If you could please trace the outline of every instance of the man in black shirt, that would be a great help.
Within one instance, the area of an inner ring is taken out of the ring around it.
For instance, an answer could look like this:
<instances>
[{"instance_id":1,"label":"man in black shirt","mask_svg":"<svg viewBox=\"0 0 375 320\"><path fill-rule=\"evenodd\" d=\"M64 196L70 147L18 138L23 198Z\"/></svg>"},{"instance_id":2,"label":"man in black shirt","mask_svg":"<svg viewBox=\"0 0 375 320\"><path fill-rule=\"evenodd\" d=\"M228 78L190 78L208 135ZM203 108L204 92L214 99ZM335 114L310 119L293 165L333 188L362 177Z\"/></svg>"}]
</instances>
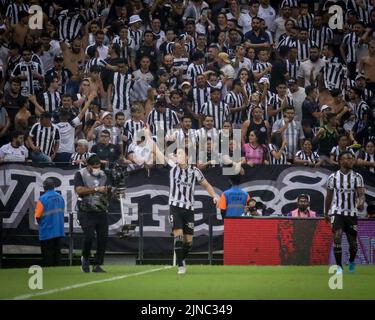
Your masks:
<instances>
[{"instance_id":1,"label":"man in black shirt","mask_svg":"<svg viewBox=\"0 0 375 320\"><path fill-rule=\"evenodd\" d=\"M272 68L270 78L270 87L271 91L276 92L276 87L281 83L285 83L287 79L288 81L290 77L290 76L286 67L286 60L289 50L289 48L285 46L281 46L279 52L279 58L276 59L272 61Z\"/></svg>"},{"instance_id":2,"label":"man in black shirt","mask_svg":"<svg viewBox=\"0 0 375 320\"><path fill-rule=\"evenodd\" d=\"M20 108L22 104L22 100L25 98L20 95L21 87L21 81L18 79L13 79L11 82L10 89L4 92L4 106L8 114L11 124L10 130L13 130L15 117Z\"/></svg>"},{"instance_id":3,"label":"man in black shirt","mask_svg":"<svg viewBox=\"0 0 375 320\"><path fill-rule=\"evenodd\" d=\"M305 89L306 97L302 105L302 119L309 123L311 128L318 126L318 121L320 117L319 107L317 101L316 103L317 94L318 96L315 86L311 85L312 86L307 86Z\"/></svg>"},{"instance_id":4,"label":"man in black shirt","mask_svg":"<svg viewBox=\"0 0 375 320\"><path fill-rule=\"evenodd\" d=\"M101 161L101 163L107 166L118 160L120 156L120 151L117 145L110 143L110 132L107 130L103 130L102 132L101 130L99 142L92 147L91 152L97 154Z\"/></svg>"},{"instance_id":5,"label":"man in black shirt","mask_svg":"<svg viewBox=\"0 0 375 320\"><path fill-rule=\"evenodd\" d=\"M152 31L148 30L147 29L144 33L143 37L144 39L143 44L139 49L136 54L136 65L139 66L141 58L145 56L149 57L150 59L150 71L154 74L157 70L157 56L158 50L156 49L155 42L156 38Z\"/></svg>"}]
</instances>

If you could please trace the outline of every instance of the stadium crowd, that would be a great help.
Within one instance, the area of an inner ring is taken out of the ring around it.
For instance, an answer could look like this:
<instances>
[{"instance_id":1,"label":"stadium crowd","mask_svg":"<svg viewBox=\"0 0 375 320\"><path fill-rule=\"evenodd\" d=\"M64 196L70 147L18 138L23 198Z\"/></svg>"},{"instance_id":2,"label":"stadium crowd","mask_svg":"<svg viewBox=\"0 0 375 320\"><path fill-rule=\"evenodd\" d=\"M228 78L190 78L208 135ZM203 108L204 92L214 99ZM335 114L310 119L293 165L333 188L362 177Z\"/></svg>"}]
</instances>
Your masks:
<instances>
[{"instance_id":1,"label":"stadium crowd","mask_svg":"<svg viewBox=\"0 0 375 320\"><path fill-rule=\"evenodd\" d=\"M68 1L2 0L1 5L0 37L0 162L69 163L82 166L90 154L96 153L106 166L120 159L130 170L153 167L155 160L154 151L148 149L144 141L137 138L137 132L148 123L158 143L185 142L200 156L197 165L201 170L216 165L232 165L228 156L212 160L210 148L229 136L229 149L242 148L241 165L295 165L315 167L323 165L337 165L339 152L349 149L356 154L357 164L375 173L375 0L350 0L337 2L343 9L343 27L332 26L329 9L335 2L298 0L271 1L267 0L142 0L74 0ZM31 29L29 9L33 4L43 8L43 29ZM233 137L233 129L241 129L241 142ZM208 143L208 150L199 148L199 140Z\"/></svg>"}]
</instances>

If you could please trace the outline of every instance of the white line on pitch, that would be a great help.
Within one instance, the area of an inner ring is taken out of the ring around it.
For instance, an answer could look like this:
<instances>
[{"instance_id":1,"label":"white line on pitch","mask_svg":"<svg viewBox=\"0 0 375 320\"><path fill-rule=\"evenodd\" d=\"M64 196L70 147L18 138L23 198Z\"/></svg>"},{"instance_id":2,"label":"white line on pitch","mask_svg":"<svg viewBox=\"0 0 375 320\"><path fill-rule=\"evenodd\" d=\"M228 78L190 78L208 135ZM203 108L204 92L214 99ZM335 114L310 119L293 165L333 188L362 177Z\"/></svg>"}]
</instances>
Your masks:
<instances>
[{"instance_id":1,"label":"white line on pitch","mask_svg":"<svg viewBox=\"0 0 375 320\"><path fill-rule=\"evenodd\" d=\"M51 294L70 290L84 287L96 284L119 280L126 278L143 275L149 273L155 272L172 268L172 266L166 266L166 267L155 269L148 270L140 272L118 276L110 278L98 280L87 282L77 284L60 288L52 289L47 291L30 294L22 295L15 297L14 300L24 300L32 298L38 296L48 295Z\"/></svg>"}]
</instances>

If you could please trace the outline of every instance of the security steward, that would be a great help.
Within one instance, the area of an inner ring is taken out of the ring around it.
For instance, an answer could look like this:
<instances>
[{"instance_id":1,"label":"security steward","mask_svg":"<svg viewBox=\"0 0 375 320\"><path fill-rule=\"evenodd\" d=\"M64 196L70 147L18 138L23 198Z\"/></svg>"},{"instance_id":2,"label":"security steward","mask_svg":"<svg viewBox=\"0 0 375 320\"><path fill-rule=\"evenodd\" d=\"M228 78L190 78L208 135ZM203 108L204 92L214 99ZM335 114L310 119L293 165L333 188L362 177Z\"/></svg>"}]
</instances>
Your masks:
<instances>
[{"instance_id":1,"label":"security steward","mask_svg":"<svg viewBox=\"0 0 375 320\"><path fill-rule=\"evenodd\" d=\"M246 211L246 207L249 205L250 197L247 192L244 191L239 188L240 179L240 175L230 176L230 179L232 186L231 188L223 192L220 198L219 202L218 207L221 211L222 217L239 217L243 215Z\"/></svg>"},{"instance_id":2,"label":"security steward","mask_svg":"<svg viewBox=\"0 0 375 320\"><path fill-rule=\"evenodd\" d=\"M96 234L97 242L97 248L92 272L106 272L100 267L103 263L108 235L108 223L107 216L109 204L108 185L109 183L107 175L101 169L101 165L100 158L94 154L87 159L87 167L76 172L74 180L75 190L78 196L78 218L84 234L84 240L81 261L81 270L85 273L90 273L90 264L89 260L91 252L91 248Z\"/></svg>"},{"instance_id":3,"label":"security steward","mask_svg":"<svg viewBox=\"0 0 375 320\"><path fill-rule=\"evenodd\" d=\"M43 183L43 187L45 192L39 199L37 202L34 214L39 226L39 237L41 246L41 250L43 262L43 266L47 267L60 265L61 255L61 243L62 239L65 235L64 228L64 220L65 202L63 197L54 190L55 186L53 178L47 178Z\"/></svg>"}]
</instances>

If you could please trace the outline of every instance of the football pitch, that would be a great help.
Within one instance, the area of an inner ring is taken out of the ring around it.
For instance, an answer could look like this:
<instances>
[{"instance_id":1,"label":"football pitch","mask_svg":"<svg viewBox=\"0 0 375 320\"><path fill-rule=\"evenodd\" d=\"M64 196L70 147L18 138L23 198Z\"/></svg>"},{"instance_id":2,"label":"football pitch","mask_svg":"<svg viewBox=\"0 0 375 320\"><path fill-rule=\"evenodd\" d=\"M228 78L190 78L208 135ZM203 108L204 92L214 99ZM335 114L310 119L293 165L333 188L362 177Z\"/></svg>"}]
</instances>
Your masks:
<instances>
[{"instance_id":1,"label":"football pitch","mask_svg":"<svg viewBox=\"0 0 375 320\"><path fill-rule=\"evenodd\" d=\"M357 266L355 274L349 274L345 266L343 277L343 288L334 290L329 288L329 278L333 275L328 273L328 266L220 266L195 265L188 266L186 275L177 275L177 267L148 265L108 265L104 267L108 273L97 274L93 273L84 274L80 271L80 267L67 267L47 268L43 269L43 289L30 290L29 285L29 280L33 275L28 273L28 269L0 269L0 299L120 299L143 300L178 300L182 299L191 300L216 300L286 299L375 299L375 268L371 266Z\"/></svg>"}]
</instances>

